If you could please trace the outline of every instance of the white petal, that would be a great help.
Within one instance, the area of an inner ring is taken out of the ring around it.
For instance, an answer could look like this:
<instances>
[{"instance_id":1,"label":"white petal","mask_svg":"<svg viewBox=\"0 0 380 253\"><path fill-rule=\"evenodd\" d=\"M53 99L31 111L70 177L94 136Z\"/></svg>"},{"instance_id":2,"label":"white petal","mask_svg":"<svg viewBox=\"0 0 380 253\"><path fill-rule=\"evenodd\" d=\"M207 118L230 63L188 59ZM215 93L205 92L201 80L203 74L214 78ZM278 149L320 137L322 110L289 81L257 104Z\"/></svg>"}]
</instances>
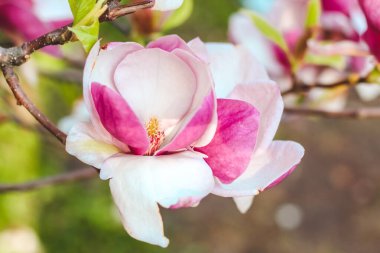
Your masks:
<instances>
[{"instance_id":1,"label":"white petal","mask_svg":"<svg viewBox=\"0 0 380 253\"><path fill-rule=\"evenodd\" d=\"M84 100L80 100L75 103L74 108L72 114L69 115L61 119L58 123L58 125L59 129L66 133L68 133L72 127L81 122L86 122L90 120L90 116L88 111L83 101Z\"/></svg>"},{"instance_id":2,"label":"white petal","mask_svg":"<svg viewBox=\"0 0 380 253\"><path fill-rule=\"evenodd\" d=\"M173 10L179 8L182 4L184 0L155 0L155 4L153 8L151 9L161 11L166 11Z\"/></svg>"},{"instance_id":3,"label":"white petal","mask_svg":"<svg viewBox=\"0 0 380 253\"><path fill-rule=\"evenodd\" d=\"M255 58L248 49L242 46L236 46L226 43L208 43L207 46L212 73L214 78L217 97L222 98L226 98L236 85L246 83L254 83L271 82L264 68Z\"/></svg>"},{"instance_id":4,"label":"white petal","mask_svg":"<svg viewBox=\"0 0 380 253\"><path fill-rule=\"evenodd\" d=\"M371 101L377 98L380 94L380 85L376 84L361 84L356 86L356 89L360 97L363 101Z\"/></svg>"},{"instance_id":5,"label":"white petal","mask_svg":"<svg viewBox=\"0 0 380 253\"><path fill-rule=\"evenodd\" d=\"M254 196L245 196L243 197L237 197L233 198L236 205L239 211L244 214L245 213L247 212L252 205L254 198Z\"/></svg>"},{"instance_id":6,"label":"white petal","mask_svg":"<svg viewBox=\"0 0 380 253\"><path fill-rule=\"evenodd\" d=\"M80 123L71 128L66 141L66 151L70 154L76 157L83 162L93 166L99 169L103 163L106 159L119 152L121 152L115 146L105 143L96 139L97 133L93 128L91 123Z\"/></svg>"},{"instance_id":7,"label":"white petal","mask_svg":"<svg viewBox=\"0 0 380 253\"><path fill-rule=\"evenodd\" d=\"M36 14L42 21L47 22L60 21L65 20L69 20L73 18L71 10L67 0L48 0L50 1L42 0L34 0L34 5L33 7Z\"/></svg>"},{"instance_id":8,"label":"white petal","mask_svg":"<svg viewBox=\"0 0 380 253\"><path fill-rule=\"evenodd\" d=\"M248 49L265 68L269 73L274 75L278 75L282 73L282 66L278 62L274 53L274 51L271 45L265 37L261 33L253 24L249 17L245 15L239 13L231 16L229 23L229 36L231 41L235 44L242 45Z\"/></svg>"},{"instance_id":9,"label":"white petal","mask_svg":"<svg viewBox=\"0 0 380 253\"><path fill-rule=\"evenodd\" d=\"M179 204L183 206L191 206L195 205L205 196L211 191L214 185L213 177L210 169L201 157L196 158L192 152L183 152L172 155L156 156L136 156L123 154L111 158L106 161L102 167L101 172L101 178L104 179L110 178L110 185L114 200L121 214L124 227L133 238L164 247L168 246L168 240L164 235L162 221L157 203L165 207L175 207Z\"/></svg>"},{"instance_id":10,"label":"white petal","mask_svg":"<svg viewBox=\"0 0 380 253\"><path fill-rule=\"evenodd\" d=\"M290 141L274 141L269 147L268 149L260 153L254 153L251 161L246 171L237 180L230 184L224 184L218 183L213 191L214 194L226 197L233 197L250 196L255 195L269 186L288 172L298 164L299 164L304 154L304 149L300 144Z\"/></svg>"},{"instance_id":11,"label":"white petal","mask_svg":"<svg viewBox=\"0 0 380 253\"><path fill-rule=\"evenodd\" d=\"M197 85L195 77L188 65L173 54L155 48L142 50L131 54L120 63L115 72L115 80L118 90L134 111L139 118L141 122L146 123L153 117L169 122L175 120L181 119L190 108Z\"/></svg>"}]
</instances>

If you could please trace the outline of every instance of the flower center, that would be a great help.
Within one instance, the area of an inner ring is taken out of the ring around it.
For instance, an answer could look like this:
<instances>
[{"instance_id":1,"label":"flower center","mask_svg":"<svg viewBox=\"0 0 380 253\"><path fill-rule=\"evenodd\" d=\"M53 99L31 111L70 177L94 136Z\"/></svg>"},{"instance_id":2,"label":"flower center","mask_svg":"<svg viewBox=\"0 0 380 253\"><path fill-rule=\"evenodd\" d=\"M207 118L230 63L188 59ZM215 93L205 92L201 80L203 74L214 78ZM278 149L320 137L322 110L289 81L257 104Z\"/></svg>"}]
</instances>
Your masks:
<instances>
[{"instance_id":1,"label":"flower center","mask_svg":"<svg viewBox=\"0 0 380 253\"><path fill-rule=\"evenodd\" d=\"M160 148L160 147L164 140L165 136L164 132L160 130L159 120L155 117L152 117L146 125L146 129L149 139L150 144L147 153L144 155L151 156Z\"/></svg>"}]
</instances>

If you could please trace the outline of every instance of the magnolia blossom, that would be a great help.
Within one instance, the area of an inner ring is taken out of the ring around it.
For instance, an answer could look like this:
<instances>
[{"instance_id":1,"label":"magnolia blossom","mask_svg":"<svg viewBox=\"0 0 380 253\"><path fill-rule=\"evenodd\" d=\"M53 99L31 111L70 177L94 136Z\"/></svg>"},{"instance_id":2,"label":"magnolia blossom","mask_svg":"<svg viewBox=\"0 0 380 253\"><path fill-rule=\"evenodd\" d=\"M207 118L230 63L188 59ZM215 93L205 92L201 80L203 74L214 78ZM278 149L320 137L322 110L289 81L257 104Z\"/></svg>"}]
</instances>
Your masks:
<instances>
[{"instance_id":1,"label":"magnolia blossom","mask_svg":"<svg viewBox=\"0 0 380 253\"><path fill-rule=\"evenodd\" d=\"M304 150L299 144L292 142L272 141L281 117L283 105L279 90L275 83L270 81L265 71L245 49L226 45L206 45L198 39L187 43L172 34L152 42L145 48L135 43L111 43L101 47L97 44L90 53L85 68L83 87L85 105L90 114L89 122L76 124L68 134L66 150L84 162L100 169L100 177L109 182L114 200L120 212L125 229L133 238L164 247L168 246L168 240L164 235L158 205L172 209L195 206L209 193L227 197L235 197L241 211L247 211L253 195L274 185L290 174L302 158Z\"/></svg>"},{"instance_id":2,"label":"magnolia blossom","mask_svg":"<svg viewBox=\"0 0 380 253\"><path fill-rule=\"evenodd\" d=\"M9 34L13 38L16 43L20 43L26 40L31 40L37 37L71 22L72 16L69 5L67 0L51 0L47 1L43 0L0 0L0 28ZM54 48L51 47L47 50L51 53L57 53Z\"/></svg>"},{"instance_id":3,"label":"magnolia blossom","mask_svg":"<svg viewBox=\"0 0 380 253\"><path fill-rule=\"evenodd\" d=\"M380 2L375 0L359 0L359 2L366 17L367 22L368 24L368 28L363 35L363 39L365 40L368 45L370 49L372 54L376 57L379 62L380 60L380 49L378 45L378 42L380 38L380 24L379 20L380 12Z\"/></svg>"},{"instance_id":4,"label":"magnolia blossom","mask_svg":"<svg viewBox=\"0 0 380 253\"><path fill-rule=\"evenodd\" d=\"M366 23L363 15L356 0L345 1L337 0L322 0L323 13L321 17L321 25L326 33L320 33L317 39L310 39L307 44L309 53L321 57L340 56L342 60L339 66L320 66L309 64L301 67L297 74L298 79L306 83L333 83L346 78L342 73L349 72L355 72L362 76L366 76L374 67L374 61L368 54L366 47L359 39L359 35L366 29ZM243 45L250 49L266 67L270 73L271 77L278 81L284 90L289 88L291 84L291 65L285 53L276 45L264 38L249 18L241 14L236 14L231 17L229 33L231 39L234 43ZM305 13L309 1L301 0L289 0L283 1L275 0L270 2L270 11L266 8L263 14L267 21L279 30L283 35L291 54L297 54L297 46L304 33ZM345 106L348 93L348 88L338 89L312 89L303 102L313 107L322 107L327 110L340 110ZM360 84L357 90L363 101L376 98L380 90L377 86L370 84ZM292 104L300 99L287 95L287 102ZM261 13L264 8L258 8ZM255 9L259 2L255 2ZM252 1L244 1L245 4Z\"/></svg>"},{"instance_id":5,"label":"magnolia blossom","mask_svg":"<svg viewBox=\"0 0 380 253\"><path fill-rule=\"evenodd\" d=\"M215 83L217 97L226 99L218 99L218 130L212 142L199 150L208 156L206 160L212 169L216 178L213 193L225 197L233 197L240 211L245 213L252 204L253 196L264 190L274 186L280 182L292 172L300 162L304 154L303 146L291 141L273 141L276 132L282 115L284 105L278 85L270 79L264 68L244 46L234 46L230 44L216 43L207 44L207 50ZM242 116L245 107L255 111L251 116L251 120ZM240 140L235 143L224 145L233 141L233 135L239 135Z\"/></svg>"}]
</instances>

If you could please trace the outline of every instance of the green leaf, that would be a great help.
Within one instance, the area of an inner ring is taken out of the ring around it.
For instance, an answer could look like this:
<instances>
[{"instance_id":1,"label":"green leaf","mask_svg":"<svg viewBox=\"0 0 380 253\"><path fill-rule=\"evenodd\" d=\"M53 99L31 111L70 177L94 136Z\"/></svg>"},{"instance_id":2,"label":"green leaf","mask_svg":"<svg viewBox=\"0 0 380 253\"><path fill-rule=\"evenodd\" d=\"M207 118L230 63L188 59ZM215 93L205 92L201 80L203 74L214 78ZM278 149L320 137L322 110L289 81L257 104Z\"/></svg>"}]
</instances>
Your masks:
<instances>
[{"instance_id":1,"label":"green leaf","mask_svg":"<svg viewBox=\"0 0 380 253\"><path fill-rule=\"evenodd\" d=\"M289 50L284 38L280 32L274 27L266 21L266 20L256 13L245 9L240 12L250 17L252 21L259 31L266 37L281 48L285 53L289 54Z\"/></svg>"},{"instance_id":2,"label":"green leaf","mask_svg":"<svg viewBox=\"0 0 380 253\"><path fill-rule=\"evenodd\" d=\"M308 28L312 28L318 26L320 21L321 11L322 13L321 1L319 0L310 0L308 4L307 13L305 22L305 26Z\"/></svg>"},{"instance_id":3,"label":"green leaf","mask_svg":"<svg viewBox=\"0 0 380 253\"><path fill-rule=\"evenodd\" d=\"M343 70L345 68L346 62L345 57L340 55L327 56L323 56L309 53L309 54L306 55L305 60L304 58L305 63L310 64L321 66L326 66L334 68L339 70Z\"/></svg>"},{"instance_id":4,"label":"green leaf","mask_svg":"<svg viewBox=\"0 0 380 253\"><path fill-rule=\"evenodd\" d=\"M190 17L193 11L194 5L194 1L192 0L185 0L180 8L173 12L163 25L161 30L166 31L172 29L181 25Z\"/></svg>"},{"instance_id":5,"label":"green leaf","mask_svg":"<svg viewBox=\"0 0 380 253\"><path fill-rule=\"evenodd\" d=\"M91 26L77 26L70 28L69 28L76 36L82 44L87 53L88 52L89 52L98 39L99 31L99 21L95 21Z\"/></svg>"},{"instance_id":6,"label":"green leaf","mask_svg":"<svg viewBox=\"0 0 380 253\"><path fill-rule=\"evenodd\" d=\"M73 25L75 26L77 24L82 20L92 11L95 6L96 2L96 0L69 0L70 7L73 15L74 19Z\"/></svg>"}]
</instances>

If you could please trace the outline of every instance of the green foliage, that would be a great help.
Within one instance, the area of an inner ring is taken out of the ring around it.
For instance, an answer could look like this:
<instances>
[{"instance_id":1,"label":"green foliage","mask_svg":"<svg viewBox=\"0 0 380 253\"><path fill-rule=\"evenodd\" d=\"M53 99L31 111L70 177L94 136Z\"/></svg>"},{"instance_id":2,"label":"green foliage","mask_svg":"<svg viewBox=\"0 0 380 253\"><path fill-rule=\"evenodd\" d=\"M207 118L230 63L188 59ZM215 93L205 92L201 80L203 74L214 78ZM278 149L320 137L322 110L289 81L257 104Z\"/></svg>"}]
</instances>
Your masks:
<instances>
[{"instance_id":1,"label":"green foliage","mask_svg":"<svg viewBox=\"0 0 380 253\"><path fill-rule=\"evenodd\" d=\"M243 9L241 12L249 17L257 28L264 36L277 45L286 53L290 53L286 42L283 36L280 31L279 31L274 27L266 21L266 20L256 13L252 11Z\"/></svg>"},{"instance_id":2,"label":"green foliage","mask_svg":"<svg viewBox=\"0 0 380 253\"><path fill-rule=\"evenodd\" d=\"M98 0L96 3L96 0L69 0L70 7L72 11L74 19L73 27L69 28L76 36L83 46L87 53L91 49L98 39L99 33L99 23L98 18L103 14L107 7L103 4L107 1L105 0Z\"/></svg>"},{"instance_id":3,"label":"green foliage","mask_svg":"<svg viewBox=\"0 0 380 253\"><path fill-rule=\"evenodd\" d=\"M318 26L320 21L321 11L322 13L321 1L319 0L310 0L308 4L307 13L305 22L305 26L308 28L312 28Z\"/></svg>"},{"instance_id":4,"label":"green foliage","mask_svg":"<svg viewBox=\"0 0 380 253\"><path fill-rule=\"evenodd\" d=\"M162 31L166 31L172 29L181 25L187 20L189 19L193 11L194 5L194 1L192 0L185 0L180 8L173 12L163 25L162 27Z\"/></svg>"}]
</instances>

